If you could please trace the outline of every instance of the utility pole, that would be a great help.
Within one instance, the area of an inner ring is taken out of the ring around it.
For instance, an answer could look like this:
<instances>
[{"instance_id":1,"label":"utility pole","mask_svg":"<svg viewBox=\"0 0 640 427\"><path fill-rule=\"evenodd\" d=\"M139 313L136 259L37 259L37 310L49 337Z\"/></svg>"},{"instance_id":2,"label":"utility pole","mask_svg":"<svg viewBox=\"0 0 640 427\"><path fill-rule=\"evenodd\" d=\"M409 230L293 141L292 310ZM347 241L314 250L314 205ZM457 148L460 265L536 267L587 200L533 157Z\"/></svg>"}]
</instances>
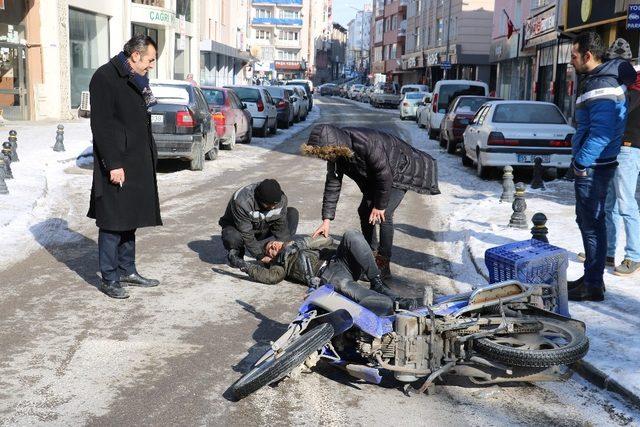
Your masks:
<instances>
[{"instance_id":1,"label":"utility pole","mask_svg":"<svg viewBox=\"0 0 640 427\"><path fill-rule=\"evenodd\" d=\"M452 4L453 0L449 0L448 11L447 29L446 44L446 60L450 65L450 30L451 22ZM449 69L451 68L445 68L444 71L444 79L448 79L449 75Z\"/></svg>"}]
</instances>

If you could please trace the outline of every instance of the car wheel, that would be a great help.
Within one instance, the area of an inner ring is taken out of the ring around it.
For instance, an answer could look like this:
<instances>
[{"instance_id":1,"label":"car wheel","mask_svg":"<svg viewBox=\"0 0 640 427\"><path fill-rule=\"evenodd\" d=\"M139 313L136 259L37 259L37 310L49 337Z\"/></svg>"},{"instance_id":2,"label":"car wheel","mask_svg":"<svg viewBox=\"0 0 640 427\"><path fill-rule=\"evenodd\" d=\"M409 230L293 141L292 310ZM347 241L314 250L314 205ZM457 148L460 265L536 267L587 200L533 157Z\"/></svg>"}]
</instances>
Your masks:
<instances>
[{"instance_id":1,"label":"car wheel","mask_svg":"<svg viewBox=\"0 0 640 427\"><path fill-rule=\"evenodd\" d=\"M405 118L402 114L400 114L400 118L402 121L406 120L406 116Z\"/></svg>"},{"instance_id":2,"label":"car wheel","mask_svg":"<svg viewBox=\"0 0 640 427\"><path fill-rule=\"evenodd\" d=\"M306 121L307 117L307 114L306 114L300 117L301 122L302 121Z\"/></svg>"},{"instance_id":3,"label":"car wheel","mask_svg":"<svg viewBox=\"0 0 640 427\"><path fill-rule=\"evenodd\" d=\"M436 135L433 129L429 125L428 134L430 140L434 140L436 139Z\"/></svg>"},{"instance_id":4,"label":"car wheel","mask_svg":"<svg viewBox=\"0 0 640 427\"><path fill-rule=\"evenodd\" d=\"M199 171L203 170L205 158L204 145L204 141L199 142L201 143L196 143L194 153L194 158L190 160L190 170L195 171Z\"/></svg>"},{"instance_id":5,"label":"car wheel","mask_svg":"<svg viewBox=\"0 0 640 427\"><path fill-rule=\"evenodd\" d=\"M237 131L235 127L232 131L231 135L226 144L224 145L225 149L229 150L233 150L235 148L237 137Z\"/></svg>"},{"instance_id":6,"label":"car wheel","mask_svg":"<svg viewBox=\"0 0 640 427\"><path fill-rule=\"evenodd\" d=\"M270 133L271 135L275 135L277 132L277 120L275 120L272 128L271 129Z\"/></svg>"},{"instance_id":7,"label":"car wheel","mask_svg":"<svg viewBox=\"0 0 640 427\"><path fill-rule=\"evenodd\" d=\"M283 129L288 129L290 127L290 123L287 119L287 121L283 121L280 126Z\"/></svg>"},{"instance_id":8,"label":"car wheel","mask_svg":"<svg viewBox=\"0 0 640 427\"><path fill-rule=\"evenodd\" d=\"M451 154L455 154L457 150L457 143L454 141L452 141L449 139L446 140L446 145L447 153Z\"/></svg>"},{"instance_id":9,"label":"car wheel","mask_svg":"<svg viewBox=\"0 0 640 427\"><path fill-rule=\"evenodd\" d=\"M301 117L299 112L298 114L294 116L294 123L297 123L301 121Z\"/></svg>"},{"instance_id":10,"label":"car wheel","mask_svg":"<svg viewBox=\"0 0 640 427\"><path fill-rule=\"evenodd\" d=\"M480 158L479 150L477 150L476 153L476 172L478 177L482 179L489 179L491 176L491 171L492 171L490 167L482 165Z\"/></svg>"},{"instance_id":11,"label":"car wheel","mask_svg":"<svg viewBox=\"0 0 640 427\"><path fill-rule=\"evenodd\" d=\"M219 151L219 147L220 147L218 138L214 138L214 145L212 149L208 151L205 155L206 160L214 160L218 157Z\"/></svg>"},{"instance_id":12,"label":"car wheel","mask_svg":"<svg viewBox=\"0 0 640 427\"><path fill-rule=\"evenodd\" d=\"M466 149L463 142L462 151L462 156L461 154L462 165L468 167L474 166L473 165L473 161L467 155Z\"/></svg>"},{"instance_id":13,"label":"car wheel","mask_svg":"<svg viewBox=\"0 0 640 427\"><path fill-rule=\"evenodd\" d=\"M258 130L257 135L260 137L266 137L269 131L268 122L268 120L265 120L263 127Z\"/></svg>"},{"instance_id":14,"label":"car wheel","mask_svg":"<svg viewBox=\"0 0 640 427\"><path fill-rule=\"evenodd\" d=\"M252 128L253 130L252 124L250 124L247 130L244 141L242 141L246 144L250 144L252 139L252 132L253 134Z\"/></svg>"}]
</instances>

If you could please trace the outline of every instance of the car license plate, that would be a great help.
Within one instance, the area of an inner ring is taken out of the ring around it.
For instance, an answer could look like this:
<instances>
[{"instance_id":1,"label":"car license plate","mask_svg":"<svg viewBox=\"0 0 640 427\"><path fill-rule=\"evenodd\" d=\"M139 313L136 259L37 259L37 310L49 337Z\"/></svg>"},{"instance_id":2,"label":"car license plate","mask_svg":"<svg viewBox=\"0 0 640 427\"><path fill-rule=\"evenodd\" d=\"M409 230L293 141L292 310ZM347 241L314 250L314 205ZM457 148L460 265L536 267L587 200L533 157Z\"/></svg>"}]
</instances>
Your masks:
<instances>
[{"instance_id":1,"label":"car license plate","mask_svg":"<svg viewBox=\"0 0 640 427\"><path fill-rule=\"evenodd\" d=\"M550 155L525 154L517 154L517 159L518 163L534 163L534 161L536 157L540 157L542 159L542 163L550 163Z\"/></svg>"},{"instance_id":2,"label":"car license plate","mask_svg":"<svg viewBox=\"0 0 640 427\"><path fill-rule=\"evenodd\" d=\"M151 117L151 123L163 123L164 119L164 116L160 114L152 114Z\"/></svg>"}]
</instances>

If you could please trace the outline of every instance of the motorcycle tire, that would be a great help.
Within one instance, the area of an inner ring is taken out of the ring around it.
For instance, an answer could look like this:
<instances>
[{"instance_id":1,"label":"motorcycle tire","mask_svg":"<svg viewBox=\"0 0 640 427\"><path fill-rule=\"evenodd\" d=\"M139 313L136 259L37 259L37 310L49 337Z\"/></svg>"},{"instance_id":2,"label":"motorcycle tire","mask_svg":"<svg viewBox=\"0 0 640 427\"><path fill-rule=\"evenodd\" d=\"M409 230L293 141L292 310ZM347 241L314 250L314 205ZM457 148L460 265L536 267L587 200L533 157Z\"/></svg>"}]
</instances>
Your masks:
<instances>
[{"instance_id":1,"label":"motorcycle tire","mask_svg":"<svg viewBox=\"0 0 640 427\"><path fill-rule=\"evenodd\" d=\"M566 365L576 362L585 356L589 348L589 341L585 334L565 322L539 316L528 317L542 324L541 330L536 332L527 331L512 333L500 334L490 337L479 339L474 342L474 348L480 353L493 360L509 366L546 368L551 366ZM557 338L562 338L565 342L559 346L557 342L550 341L550 337ZM527 339L534 342L527 344ZM537 348L525 348L527 347L539 347Z\"/></svg>"},{"instance_id":2,"label":"motorcycle tire","mask_svg":"<svg viewBox=\"0 0 640 427\"><path fill-rule=\"evenodd\" d=\"M314 328L299 336L288 345L278 357L273 356L262 363L254 367L237 381L232 387L232 392L237 399L241 399L256 391L262 387L278 380L284 377L295 368L299 366L311 355L320 349L330 341L334 333L333 327L329 324L324 323Z\"/></svg>"}]
</instances>

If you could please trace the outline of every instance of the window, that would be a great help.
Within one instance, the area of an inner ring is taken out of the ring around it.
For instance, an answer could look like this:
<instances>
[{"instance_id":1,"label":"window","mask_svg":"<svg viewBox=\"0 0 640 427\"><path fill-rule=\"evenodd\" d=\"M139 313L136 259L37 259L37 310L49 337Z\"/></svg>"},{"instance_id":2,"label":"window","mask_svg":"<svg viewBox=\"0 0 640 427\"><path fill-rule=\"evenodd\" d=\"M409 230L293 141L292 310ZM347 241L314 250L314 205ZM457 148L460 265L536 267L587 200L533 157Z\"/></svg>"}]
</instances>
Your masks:
<instances>
[{"instance_id":1,"label":"window","mask_svg":"<svg viewBox=\"0 0 640 427\"><path fill-rule=\"evenodd\" d=\"M374 61L378 62L383 60L383 48L381 47L375 47L374 50Z\"/></svg>"},{"instance_id":2,"label":"window","mask_svg":"<svg viewBox=\"0 0 640 427\"><path fill-rule=\"evenodd\" d=\"M273 17L272 15L272 11L269 9L261 8L257 8L255 11L255 16L258 18L269 18Z\"/></svg>"},{"instance_id":3,"label":"window","mask_svg":"<svg viewBox=\"0 0 640 427\"><path fill-rule=\"evenodd\" d=\"M182 15L185 16L185 20L191 22L192 22L191 5L191 0L176 0L176 15L178 16Z\"/></svg>"},{"instance_id":4,"label":"window","mask_svg":"<svg viewBox=\"0 0 640 427\"><path fill-rule=\"evenodd\" d=\"M459 96L466 95L470 95L487 96L484 86L471 85L465 84L444 84L440 87L440 91L438 99L438 111L442 112L447 110L451 101L452 101Z\"/></svg>"},{"instance_id":5,"label":"window","mask_svg":"<svg viewBox=\"0 0 640 427\"><path fill-rule=\"evenodd\" d=\"M251 102L256 103L260 98L260 93L258 89L251 88L247 87L236 87L232 87L234 91L243 102Z\"/></svg>"},{"instance_id":6,"label":"window","mask_svg":"<svg viewBox=\"0 0 640 427\"><path fill-rule=\"evenodd\" d=\"M69 8L69 34L71 86L71 106L74 108L80 105L81 92L88 89L91 78L96 69L109 60L109 46L108 19L104 16L89 13Z\"/></svg>"},{"instance_id":7,"label":"window","mask_svg":"<svg viewBox=\"0 0 640 427\"><path fill-rule=\"evenodd\" d=\"M186 37L182 38L180 34L175 34L175 48L174 79L183 80L187 74L191 73L190 64L190 45L191 37Z\"/></svg>"},{"instance_id":8,"label":"window","mask_svg":"<svg viewBox=\"0 0 640 427\"><path fill-rule=\"evenodd\" d=\"M421 49L422 29L422 27L418 27L416 28L415 37L415 43L414 43L416 50Z\"/></svg>"},{"instance_id":9,"label":"window","mask_svg":"<svg viewBox=\"0 0 640 427\"><path fill-rule=\"evenodd\" d=\"M274 60L275 49L272 47L264 47L260 50L262 50L262 55L261 59L266 61L270 61Z\"/></svg>"},{"instance_id":10,"label":"window","mask_svg":"<svg viewBox=\"0 0 640 427\"><path fill-rule=\"evenodd\" d=\"M390 30L394 30L398 28L397 19L397 15L393 15L391 19L391 26Z\"/></svg>"},{"instance_id":11,"label":"window","mask_svg":"<svg viewBox=\"0 0 640 427\"><path fill-rule=\"evenodd\" d=\"M221 106L225 104L225 96L224 91L217 89L202 89L206 102L210 105Z\"/></svg>"},{"instance_id":12,"label":"window","mask_svg":"<svg viewBox=\"0 0 640 427\"><path fill-rule=\"evenodd\" d=\"M299 19L300 15L299 11L295 10L280 10L280 12L279 17L283 19Z\"/></svg>"},{"instance_id":13,"label":"window","mask_svg":"<svg viewBox=\"0 0 640 427\"><path fill-rule=\"evenodd\" d=\"M259 40L269 40L271 37L271 33L270 31L262 30L255 30L255 38Z\"/></svg>"},{"instance_id":14,"label":"window","mask_svg":"<svg viewBox=\"0 0 640 427\"><path fill-rule=\"evenodd\" d=\"M390 58L388 59L394 59L398 56L396 55L397 51L397 44L395 43L391 45L390 54Z\"/></svg>"},{"instance_id":15,"label":"window","mask_svg":"<svg viewBox=\"0 0 640 427\"><path fill-rule=\"evenodd\" d=\"M442 18L438 19L437 18L436 27L436 43L437 45L441 45L443 43L444 23L443 19Z\"/></svg>"},{"instance_id":16,"label":"window","mask_svg":"<svg viewBox=\"0 0 640 427\"><path fill-rule=\"evenodd\" d=\"M457 17L453 17L450 21L450 39L455 40L457 36Z\"/></svg>"},{"instance_id":17,"label":"window","mask_svg":"<svg viewBox=\"0 0 640 427\"><path fill-rule=\"evenodd\" d=\"M417 0L416 11L418 15L419 13L420 15L421 11L422 0Z\"/></svg>"},{"instance_id":18,"label":"window","mask_svg":"<svg viewBox=\"0 0 640 427\"><path fill-rule=\"evenodd\" d=\"M497 123L552 124L566 124L566 120L556 105L542 105L518 103L519 104L505 104L496 106L492 122Z\"/></svg>"},{"instance_id":19,"label":"window","mask_svg":"<svg viewBox=\"0 0 640 427\"><path fill-rule=\"evenodd\" d=\"M293 40L297 41L299 38L299 32L297 31L287 31L281 30L283 31L280 31L278 36L279 40Z\"/></svg>"},{"instance_id":20,"label":"window","mask_svg":"<svg viewBox=\"0 0 640 427\"><path fill-rule=\"evenodd\" d=\"M283 50L278 50L278 60L296 61L298 58L298 56L296 52Z\"/></svg>"},{"instance_id":21,"label":"window","mask_svg":"<svg viewBox=\"0 0 640 427\"><path fill-rule=\"evenodd\" d=\"M384 32L383 26L383 22L382 20L378 20L377 22L376 20L375 36L374 43L377 43L382 42L383 38L383 30Z\"/></svg>"}]
</instances>

